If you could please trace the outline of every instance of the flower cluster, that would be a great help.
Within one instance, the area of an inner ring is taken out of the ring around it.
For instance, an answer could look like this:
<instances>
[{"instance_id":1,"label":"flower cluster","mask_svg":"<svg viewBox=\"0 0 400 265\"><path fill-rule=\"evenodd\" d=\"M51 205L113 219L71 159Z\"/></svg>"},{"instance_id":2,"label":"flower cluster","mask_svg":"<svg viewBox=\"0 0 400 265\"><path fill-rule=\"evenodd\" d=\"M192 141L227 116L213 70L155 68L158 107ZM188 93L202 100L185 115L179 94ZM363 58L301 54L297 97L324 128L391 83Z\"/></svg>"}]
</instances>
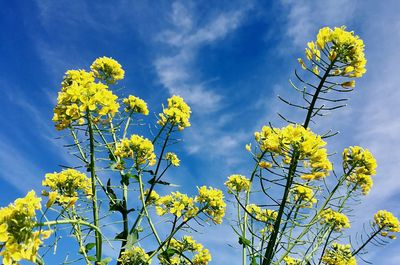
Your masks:
<instances>
[{"instance_id":1,"label":"flower cluster","mask_svg":"<svg viewBox=\"0 0 400 265\"><path fill-rule=\"evenodd\" d=\"M350 245L344 245L336 243L333 243L330 249L327 250L322 258L322 260L323 264L328 265L356 265L357 263L355 257L352 256L351 247Z\"/></svg>"},{"instance_id":2,"label":"flower cluster","mask_svg":"<svg viewBox=\"0 0 400 265\"><path fill-rule=\"evenodd\" d=\"M294 195L294 200L297 201L302 202L301 207L312 207L314 203L318 202L317 201L317 200L314 196L314 194L313 189L307 186L301 185L295 185L292 191Z\"/></svg>"},{"instance_id":3,"label":"flower cluster","mask_svg":"<svg viewBox=\"0 0 400 265\"><path fill-rule=\"evenodd\" d=\"M376 174L377 163L371 152L367 149L357 146L353 146L344 149L343 154L343 167L346 172L349 173L348 181L355 184L356 188L360 188L364 195L368 194L373 184L372 176Z\"/></svg>"},{"instance_id":4,"label":"flower cluster","mask_svg":"<svg viewBox=\"0 0 400 265\"><path fill-rule=\"evenodd\" d=\"M321 223L325 223L330 225L331 227L337 231L350 227L350 223L348 218L345 214L338 212L335 211L329 208L324 210L323 210L321 214L321 219L322 217Z\"/></svg>"},{"instance_id":5,"label":"flower cluster","mask_svg":"<svg viewBox=\"0 0 400 265\"><path fill-rule=\"evenodd\" d=\"M180 160L176 154L171 152L167 152L169 153L166 153L165 158L168 162L169 161L173 166L178 167L180 164Z\"/></svg>"},{"instance_id":6,"label":"flower cluster","mask_svg":"<svg viewBox=\"0 0 400 265\"><path fill-rule=\"evenodd\" d=\"M156 211L158 215L162 216L168 213L172 214L179 218L179 217L184 216L184 220L187 220L192 217L196 216L199 210L195 205L195 199L188 196L177 191L178 192L173 192L169 195L161 197L157 200L156 207Z\"/></svg>"},{"instance_id":7,"label":"flower cluster","mask_svg":"<svg viewBox=\"0 0 400 265\"><path fill-rule=\"evenodd\" d=\"M58 95L57 103L54 109L54 113L53 120L56 124L56 129L62 130L68 127L76 121L81 125L85 123L85 118L89 118L89 111L94 122L98 122L103 116L108 115L114 116L120 106L117 102L117 96L112 93L105 84L95 82L93 73L82 70L68 70L65 75L62 84L62 88Z\"/></svg>"},{"instance_id":8,"label":"flower cluster","mask_svg":"<svg viewBox=\"0 0 400 265\"><path fill-rule=\"evenodd\" d=\"M351 31L347 31L345 26L339 27L341 28L335 27L333 30L328 27L321 28L317 36L316 44L319 49L327 51L329 54L329 59L343 64L338 74L349 77L361 77L366 71L366 61L364 51L364 43L360 38Z\"/></svg>"},{"instance_id":9,"label":"flower cluster","mask_svg":"<svg viewBox=\"0 0 400 265\"><path fill-rule=\"evenodd\" d=\"M46 206L49 207L54 203L58 203L64 206L71 206L77 201L78 197L78 192L80 191L87 196L92 196L91 184L91 180L84 174L74 169L67 169L57 173L58 172L45 174L45 178L42 182L42 185L50 188L50 192L43 191L43 195L48 196L49 200Z\"/></svg>"},{"instance_id":10,"label":"flower cluster","mask_svg":"<svg viewBox=\"0 0 400 265\"><path fill-rule=\"evenodd\" d=\"M148 115L149 113L149 111L147 105L145 101L135 96L131 95L127 96L129 97L123 99L123 102L125 106L125 112L139 113L144 115Z\"/></svg>"},{"instance_id":11,"label":"flower cluster","mask_svg":"<svg viewBox=\"0 0 400 265\"><path fill-rule=\"evenodd\" d=\"M382 236L388 236L389 232L393 233L397 233L400 232L400 224L398 219L390 212L383 210L379 210L374 216L374 224L377 225L382 232L381 233ZM391 234L390 236L389 234L389 238L394 239L397 237L393 234Z\"/></svg>"},{"instance_id":12,"label":"flower cluster","mask_svg":"<svg viewBox=\"0 0 400 265\"><path fill-rule=\"evenodd\" d=\"M114 153L116 157L123 158L132 158L135 166L139 166L147 162L151 166L156 163L156 156L154 153L154 147L151 141L141 136L133 134L135 135L131 135L130 139L123 139L117 143L116 148Z\"/></svg>"},{"instance_id":13,"label":"flower cluster","mask_svg":"<svg viewBox=\"0 0 400 265\"><path fill-rule=\"evenodd\" d=\"M158 122L159 125L164 125L168 122L169 122L173 125L177 125L179 130L183 130L185 127L189 127L191 125L189 121L190 117L191 111L190 107L188 106L180 96L173 95L173 96L168 99L168 106L167 108L163 108L163 113L159 114L160 118Z\"/></svg>"},{"instance_id":14,"label":"flower cluster","mask_svg":"<svg viewBox=\"0 0 400 265\"><path fill-rule=\"evenodd\" d=\"M202 244L198 243L190 236L183 236L181 240L177 240L172 238L169 245L169 249L173 251L173 255L167 258L161 253L158 257L160 264L169 264L173 265L178 264L188 264L188 263L196 265L207 265L211 260L211 256L208 249L205 249ZM192 260L189 259L188 252L193 254Z\"/></svg>"},{"instance_id":15,"label":"flower cluster","mask_svg":"<svg viewBox=\"0 0 400 265\"><path fill-rule=\"evenodd\" d=\"M245 177L246 176L240 175L230 175L228 179L224 184L227 186L229 194L230 193L239 193L243 191L249 191L250 187L250 180Z\"/></svg>"},{"instance_id":16,"label":"flower cluster","mask_svg":"<svg viewBox=\"0 0 400 265\"><path fill-rule=\"evenodd\" d=\"M116 81L121 80L124 78L124 73L125 73L120 64L115 60L111 58L105 57L100 57L102 58L97 58L92 64L90 68L94 74L95 77L107 83L108 84L114 84Z\"/></svg>"},{"instance_id":17,"label":"flower cluster","mask_svg":"<svg viewBox=\"0 0 400 265\"><path fill-rule=\"evenodd\" d=\"M151 264L151 261L148 254L141 248L136 246L134 246L131 248L123 251L121 255L121 257L117 260L123 265L142 265Z\"/></svg>"},{"instance_id":18,"label":"flower cluster","mask_svg":"<svg viewBox=\"0 0 400 265\"><path fill-rule=\"evenodd\" d=\"M159 194L156 191L152 190L149 196L149 189L146 189L144 192L144 197L148 199L147 200L146 204L149 205L156 205L158 202L160 198Z\"/></svg>"},{"instance_id":19,"label":"flower cluster","mask_svg":"<svg viewBox=\"0 0 400 265\"><path fill-rule=\"evenodd\" d=\"M49 237L52 231L33 231L37 224L35 218L35 211L41 209L41 199L37 197L34 191L30 191L24 198L20 198L14 201L14 203L6 207L0 209L0 244L2 249L0 255L3 259L3 264L6 265L19 264L19 260L28 260L34 262L36 261L36 254L43 240Z\"/></svg>"},{"instance_id":20,"label":"flower cluster","mask_svg":"<svg viewBox=\"0 0 400 265\"><path fill-rule=\"evenodd\" d=\"M263 209L258 206L254 204L250 204L246 206L246 210L252 215L259 221L266 223L271 221L275 221L275 220L277 217L277 212L273 210L265 209Z\"/></svg>"},{"instance_id":21,"label":"flower cluster","mask_svg":"<svg viewBox=\"0 0 400 265\"><path fill-rule=\"evenodd\" d=\"M287 256L283 259L286 265L297 265L301 264L301 260L293 258L289 256Z\"/></svg>"},{"instance_id":22,"label":"flower cluster","mask_svg":"<svg viewBox=\"0 0 400 265\"><path fill-rule=\"evenodd\" d=\"M198 195L195 200L201 204L201 209L204 209L204 212L212 219L214 223L218 224L222 224L222 218L224 217L226 208L226 204L224 201L224 196L222 191L211 187L207 188L206 186L201 186L203 187L198 188Z\"/></svg>"},{"instance_id":23,"label":"flower cluster","mask_svg":"<svg viewBox=\"0 0 400 265\"><path fill-rule=\"evenodd\" d=\"M255 133L255 139L258 143L261 151L283 156L283 163L289 164L291 155L295 152L297 153L299 160L307 161L306 165L310 168L310 172L299 176L303 179L308 180L320 179L326 177L332 169L332 165L328 158L327 151L324 147L327 144L319 136L299 125L289 125L280 129L278 128L272 128L268 126L264 126L261 131Z\"/></svg>"}]
</instances>

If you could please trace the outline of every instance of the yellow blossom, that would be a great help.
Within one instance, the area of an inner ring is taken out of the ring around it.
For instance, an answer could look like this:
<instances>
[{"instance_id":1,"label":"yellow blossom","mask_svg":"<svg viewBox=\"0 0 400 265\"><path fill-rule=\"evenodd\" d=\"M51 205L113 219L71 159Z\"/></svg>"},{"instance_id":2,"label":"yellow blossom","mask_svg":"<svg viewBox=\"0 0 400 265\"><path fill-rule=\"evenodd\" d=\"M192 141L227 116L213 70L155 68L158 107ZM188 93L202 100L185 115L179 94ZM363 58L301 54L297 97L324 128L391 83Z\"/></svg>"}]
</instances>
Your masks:
<instances>
[{"instance_id":1,"label":"yellow blossom","mask_svg":"<svg viewBox=\"0 0 400 265\"><path fill-rule=\"evenodd\" d=\"M178 192L173 192L169 195L161 197L157 200L156 213L161 216L162 216L168 213L172 214L179 218L179 217L184 216L184 220L194 217L198 214L198 208L194 205L195 199L188 196L177 191Z\"/></svg>"},{"instance_id":2,"label":"yellow blossom","mask_svg":"<svg viewBox=\"0 0 400 265\"><path fill-rule=\"evenodd\" d=\"M299 125L289 125L282 128L272 128L269 126L264 126L261 131L255 133L255 138L259 145L260 150L263 152L268 152L274 155L279 155L283 157L283 162L287 164L291 163L291 154L294 150L299 153L299 160L308 161L310 172L302 174L301 178L308 180L320 179L326 177L332 169L332 165L328 158L327 151L324 147L326 144L321 137Z\"/></svg>"},{"instance_id":3,"label":"yellow blossom","mask_svg":"<svg viewBox=\"0 0 400 265\"><path fill-rule=\"evenodd\" d=\"M109 84L114 84L115 82L124 78L124 71L119 63L115 60L111 58L107 57L101 57L96 59L90 67L95 77L99 79L104 81Z\"/></svg>"},{"instance_id":4,"label":"yellow blossom","mask_svg":"<svg viewBox=\"0 0 400 265\"><path fill-rule=\"evenodd\" d=\"M348 218L345 214L334 211L330 208L323 211L322 210L321 217L323 220L320 222L328 224L337 231L339 231L345 228L349 228L350 227L350 223Z\"/></svg>"},{"instance_id":5,"label":"yellow blossom","mask_svg":"<svg viewBox=\"0 0 400 265\"><path fill-rule=\"evenodd\" d=\"M46 230L34 231L34 229L37 225L35 211L41 209L41 199L37 197L34 191L31 191L23 198L16 199L13 204L0 209L0 242L2 242L2 249L0 253L2 257L4 265L8 265L19 264L20 260L36 261L36 255L43 240L49 237L52 231Z\"/></svg>"},{"instance_id":6,"label":"yellow blossom","mask_svg":"<svg viewBox=\"0 0 400 265\"><path fill-rule=\"evenodd\" d=\"M343 159L343 167L345 171L349 173L347 180L361 190L364 195L368 194L373 184L372 176L376 174L377 163L371 152L367 149L364 149L358 146L350 146L349 148L345 148L342 155Z\"/></svg>"},{"instance_id":7,"label":"yellow blossom","mask_svg":"<svg viewBox=\"0 0 400 265\"><path fill-rule=\"evenodd\" d=\"M117 102L117 97L104 84L95 82L93 73L87 72L84 70L68 70L65 75L62 84L62 88L58 95L57 103L54 109L54 113L53 120L56 124L56 129L63 130L76 122L80 125L84 124L84 120L88 118L88 112L90 112L94 122L97 121L104 116L109 115L114 116L120 106Z\"/></svg>"},{"instance_id":8,"label":"yellow blossom","mask_svg":"<svg viewBox=\"0 0 400 265\"><path fill-rule=\"evenodd\" d=\"M179 130L183 130L185 127L189 127L190 125L189 119L190 119L191 110L190 108L180 96L173 95L173 96L168 99L168 107L163 109L163 113L159 114L160 119L158 120L158 124L163 125L165 125L167 121L171 123L173 125L177 125L179 129Z\"/></svg>"},{"instance_id":9,"label":"yellow blossom","mask_svg":"<svg viewBox=\"0 0 400 265\"><path fill-rule=\"evenodd\" d=\"M250 180L245 177L246 176L240 175L231 175L225 183L225 184L228 188L228 192L231 193L239 193L243 191L249 191L250 187Z\"/></svg>"},{"instance_id":10,"label":"yellow blossom","mask_svg":"<svg viewBox=\"0 0 400 265\"><path fill-rule=\"evenodd\" d=\"M156 163L156 156L154 153L154 146L150 140L141 136L134 134L128 139L123 139L117 143L115 153L114 151L115 156L122 158L132 158L135 166L139 166L143 164L147 163L151 166Z\"/></svg>"},{"instance_id":11,"label":"yellow blossom","mask_svg":"<svg viewBox=\"0 0 400 265\"><path fill-rule=\"evenodd\" d=\"M393 233L397 233L400 232L400 224L398 218L397 218L390 212L383 210L379 210L374 216L374 223L383 233L384 234L381 233L382 236L388 236L389 232ZM390 233L389 238L394 239L396 238L395 235L391 234Z\"/></svg>"},{"instance_id":12,"label":"yellow blossom","mask_svg":"<svg viewBox=\"0 0 400 265\"><path fill-rule=\"evenodd\" d=\"M224 217L226 208L226 204L224 201L224 196L221 190L216 189L211 187L207 188L206 186L201 186L203 187L198 188L198 195L196 198L196 202L200 203L201 207L208 216L217 224L222 223L222 218Z\"/></svg>"},{"instance_id":13,"label":"yellow blossom","mask_svg":"<svg viewBox=\"0 0 400 265\"><path fill-rule=\"evenodd\" d=\"M344 245L336 243L333 243L330 249L327 250L322 258L322 263L326 265L356 265L357 263L355 257L352 256L351 247L350 245Z\"/></svg>"},{"instance_id":14,"label":"yellow blossom","mask_svg":"<svg viewBox=\"0 0 400 265\"><path fill-rule=\"evenodd\" d=\"M180 160L176 154L171 152L169 152L165 155L165 159L170 162L172 166L178 167L180 164Z\"/></svg>"},{"instance_id":15,"label":"yellow blossom","mask_svg":"<svg viewBox=\"0 0 400 265\"><path fill-rule=\"evenodd\" d=\"M45 178L42 182L42 186L50 188L50 192L43 192L43 195L49 196L49 200L46 206L49 206L56 202L66 207L70 206L76 202L78 198L78 192L81 191L84 195L88 196L92 196L91 183L91 179L84 174L74 169L65 169L58 173L49 173L45 175Z\"/></svg>"},{"instance_id":16,"label":"yellow blossom","mask_svg":"<svg viewBox=\"0 0 400 265\"><path fill-rule=\"evenodd\" d=\"M285 265L300 265L301 261L301 260L293 258L289 256L287 256L283 259L285 263Z\"/></svg>"},{"instance_id":17,"label":"yellow blossom","mask_svg":"<svg viewBox=\"0 0 400 265\"><path fill-rule=\"evenodd\" d=\"M127 96L129 97L123 99L123 103L125 104L125 112L129 112L138 113L145 115L148 115L149 113L148 106L147 108L147 103L143 100L139 98L132 95Z\"/></svg>"},{"instance_id":18,"label":"yellow blossom","mask_svg":"<svg viewBox=\"0 0 400 265\"><path fill-rule=\"evenodd\" d=\"M265 223L273 221L277 218L277 212L272 210L267 209L263 209L258 206L254 204L250 204L246 206L246 210L256 218L257 220Z\"/></svg>"},{"instance_id":19,"label":"yellow blossom","mask_svg":"<svg viewBox=\"0 0 400 265\"><path fill-rule=\"evenodd\" d=\"M134 246L130 248L123 251L121 257L117 260L123 265L133 265L131 264L138 265L144 265L151 264L151 261L148 254L141 248L136 246Z\"/></svg>"},{"instance_id":20,"label":"yellow blossom","mask_svg":"<svg viewBox=\"0 0 400 265\"><path fill-rule=\"evenodd\" d=\"M293 192L295 201L301 201L301 207L312 207L314 203L318 202L314 196L314 193L311 187L300 185L295 185L292 192Z\"/></svg>"}]
</instances>

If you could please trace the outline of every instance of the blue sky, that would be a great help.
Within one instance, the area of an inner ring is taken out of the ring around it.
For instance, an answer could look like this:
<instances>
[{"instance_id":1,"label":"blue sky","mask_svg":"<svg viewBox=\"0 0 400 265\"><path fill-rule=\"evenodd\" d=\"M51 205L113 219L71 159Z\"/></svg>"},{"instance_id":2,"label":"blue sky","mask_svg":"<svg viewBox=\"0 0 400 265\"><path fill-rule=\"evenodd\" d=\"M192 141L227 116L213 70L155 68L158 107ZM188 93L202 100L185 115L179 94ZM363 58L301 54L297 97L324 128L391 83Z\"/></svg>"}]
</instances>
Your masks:
<instances>
[{"instance_id":1,"label":"blue sky","mask_svg":"<svg viewBox=\"0 0 400 265\"><path fill-rule=\"evenodd\" d=\"M400 161L398 132L400 128L399 109L400 97L398 68L400 60L400 20L398 16L400 5L397 0L389 1L216 1L212 4L208 1L76 1L2 1L0 12L1 37L0 88L3 95L0 99L2 128L0 132L0 177L3 181L0 187L0 201L3 206L33 188L40 191L40 183L45 173L58 170L60 165L69 165L75 162L61 147L67 142L62 133L56 132L51 121L52 111L63 74L67 69L88 68L94 59L101 56L109 56L119 60L126 72L126 77L120 84L122 94L135 94L148 102L151 113L159 113L163 102L172 94L180 94L193 108L192 126L183 133L183 144L176 150L182 158L182 168L169 177L179 184L183 192L194 193L196 185L210 185L221 187L227 175L234 173L248 174L250 159L244 150L244 145L251 140L254 131L270 121L276 125L283 125L276 115L278 111L295 118L302 114L293 112L278 101L276 95L296 98L289 87L288 79L293 77L293 70L297 67L296 58L302 56L306 42L314 39L319 27L347 25L365 40L368 73L360 79L347 107L322 120L313 128L320 133L330 127L342 133L329 143L328 150L340 152L347 145L361 145L370 149L376 156L379 167L373 191L356 210L357 220L352 226L356 233L361 221L367 221L380 208L388 209L400 217L398 167ZM237 251L227 244L237 244L226 221L221 227L205 227L200 239L213 250L214 264L229 264ZM400 256L395 250L400 247L397 241L382 249L371 248L368 258L376 264L400 264Z\"/></svg>"}]
</instances>

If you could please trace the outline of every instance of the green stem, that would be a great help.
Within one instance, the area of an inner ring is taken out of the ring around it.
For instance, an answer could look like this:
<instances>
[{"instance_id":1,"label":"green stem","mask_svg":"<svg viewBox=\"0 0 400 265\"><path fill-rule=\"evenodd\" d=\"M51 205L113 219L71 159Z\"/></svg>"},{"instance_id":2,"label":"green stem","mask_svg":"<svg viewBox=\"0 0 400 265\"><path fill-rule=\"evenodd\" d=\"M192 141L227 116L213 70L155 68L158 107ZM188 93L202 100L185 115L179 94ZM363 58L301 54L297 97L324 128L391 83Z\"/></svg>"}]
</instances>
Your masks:
<instances>
[{"instance_id":1,"label":"green stem","mask_svg":"<svg viewBox=\"0 0 400 265\"><path fill-rule=\"evenodd\" d=\"M279 230L282 219L283 214L287 201L289 194L290 188L292 185L296 170L297 166L297 162L299 155L297 152L294 152L289 169L287 180L285 187L284 193L279 208L277 217L274 223L273 230L265 252L263 261L262 265L267 265L271 264L274 255L274 251L277 238L280 231Z\"/></svg>"},{"instance_id":2,"label":"green stem","mask_svg":"<svg viewBox=\"0 0 400 265\"><path fill-rule=\"evenodd\" d=\"M95 164L95 150L93 126L90 113L87 114L89 131L90 151L90 162L89 166L91 178L92 200L93 221L95 226L99 228L99 211L97 203L96 179ZM102 239L101 235L97 229L95 232L96 255L96 261L101 263L102 251Z\"/></svg>"},{"instance_id":3,"label":"green stem","mask_svg":"<svg viewBox=\"0 0 400 265\"><path fill-rule=\"evenodd\" d=\"M368 240L361 245L358 249L352 252L352 256L354 256L358 254L371 240L383 230L383 227L379 229L370 236Z\"/></svg>"}]
</instances>

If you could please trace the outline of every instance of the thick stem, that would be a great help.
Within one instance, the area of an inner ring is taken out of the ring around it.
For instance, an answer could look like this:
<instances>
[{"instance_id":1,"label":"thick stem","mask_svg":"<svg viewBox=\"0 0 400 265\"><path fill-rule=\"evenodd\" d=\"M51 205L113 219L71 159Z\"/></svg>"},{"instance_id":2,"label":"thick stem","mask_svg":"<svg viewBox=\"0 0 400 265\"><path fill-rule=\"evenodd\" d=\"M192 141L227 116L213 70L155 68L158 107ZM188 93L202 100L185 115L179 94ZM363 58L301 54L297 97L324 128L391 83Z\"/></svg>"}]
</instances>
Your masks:
<instances>
[{"instance_id":1,"label":"thick stem","mask_svg":"<svg viewBox=\"0 0 400 265\"><path fill-rule=\"evenodd\" d=\"M289 194L290 188L292 185L296 170L297 166L297 162L299 155L297 152L294 152L289 169L287 180L283 196L279 208L277 217L274 223L273 230L265 252L263 261L262 265L267 265L271 264L274 253L275 246L277 238L278 235L280 231L279 230L282 219L283 214Z\"/></svg>"},{"instance_id":2,"label":"thick stem","mask_svg":"<svg viewBox=\"0 0 400 265\"><path fill-rule=\"evenodd\" d=\"M94 226L99 227L99 211L97 203L96 179L95 164L95 150L93 126L90 114L88 112L88 124L89 130L90 152L90 159L89 168L91 177L92 201L93 220ZM102 239L101 235L97 229L95 232L96 255L96 261L101 263L102 251Z\"/></svg>"}]
</instances>

